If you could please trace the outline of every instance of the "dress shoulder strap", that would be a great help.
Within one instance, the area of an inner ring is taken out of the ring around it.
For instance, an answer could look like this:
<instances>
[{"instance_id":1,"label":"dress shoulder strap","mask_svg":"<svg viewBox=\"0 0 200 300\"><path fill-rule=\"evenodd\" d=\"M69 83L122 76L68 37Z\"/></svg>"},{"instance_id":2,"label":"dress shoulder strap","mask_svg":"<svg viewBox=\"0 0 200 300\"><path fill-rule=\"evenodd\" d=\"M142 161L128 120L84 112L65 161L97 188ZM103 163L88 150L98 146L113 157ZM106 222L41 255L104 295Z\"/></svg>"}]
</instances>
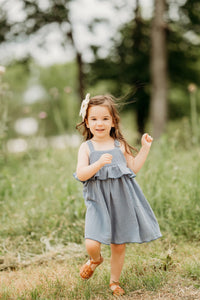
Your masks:
<instances>
[{"instance_id":1,"label":"dress shoulder strap","mask_svg":"<svg viewBox=\"0 0 200 300\"><path fill-rule=\"evenodd\" d=\"M94 147L92 141L91 140L87 140L87 143L90 150L90 153L94 151Z\"/></svg>"},{"instance_id":2,"label":"dress shoulder strap","mask_svg":"<svg viewBox=\"0 0 200 300\"><path fill-rule=\"evenodd\" d=\"M120 146L120 142L116 139L115 138L114 144L116 148L119 148Z\"/></svg>"}]
</instances>

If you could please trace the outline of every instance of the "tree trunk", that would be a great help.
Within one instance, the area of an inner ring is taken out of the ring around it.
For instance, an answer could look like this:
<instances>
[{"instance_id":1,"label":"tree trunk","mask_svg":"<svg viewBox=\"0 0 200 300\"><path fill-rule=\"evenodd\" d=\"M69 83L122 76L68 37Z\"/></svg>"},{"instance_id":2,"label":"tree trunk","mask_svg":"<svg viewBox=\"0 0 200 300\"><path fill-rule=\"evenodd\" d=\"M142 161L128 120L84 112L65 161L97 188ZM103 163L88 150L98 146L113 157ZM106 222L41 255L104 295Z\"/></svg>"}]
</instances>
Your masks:
<instances>
[{"instance_id":1,"label":"tree trunk","mask_svg":"<svg viewBox=\"0 0 200 300\"><path fill-rule=\"evenodd\" d=\"M150 109L152 128L154 138L158 138L164 131L166 126L167 120L167 111L168 113L167 104L167 61L166 38L166 25L164 20L164 16L166 9L166 0L155 0L155 11L152 25L151 42L152 40L151 59L151 79L152 83L151 100Z\"/></svg>"},{"instance_id":2,"label":"tree trunk","mask_svg":"<svg viewBox=\"0 0 200 300\"><path fill-rule=\"evenodd\" d=\"M78 90L80 98L80 102L81 101L85 98L84 93L84 77L83 66L83 62L81 53L77 50L74 40L72 28L72 26L70 23L71 29L67 34L70 39L75 51L76 55L76 59L78 70Z\"/></svg>"},{"instance_id":3,"label":"tree trunk","mask_svg":"<svg viewBox=\"0 0 200 300\"><path fill-rule=\"evenodd\" d=\"M133 34L134 46L134 50L135 48L133 55L136 57L141 55L140 50L142 38L141 29L142 23L142 19L140 11L140 5L139 0L136 0L135 13L135 26ZM140 134L141 136L144 132L145 126L145 121L146 117L144 113L144 102L141 96L141 92L140 87L141 89L141 84L140 81L137 85L136 83L136 89L137 89L140 101L137 103L136 108L136 114L137 112L136 119L138 131Z\"/></svg>"},{"instance_id":4,"label":"tree trunk","mask_svg":"<svg viewBox=\"0 0 200 300\"><path fill-rule=\"evenodd\" d=\"M81 101L85 98L84 91L84 80L83 63L82 56L80 52L76 51L76 59L78 67L78 84L79 84L78 88Z\"/></svg>"}]
</instances>

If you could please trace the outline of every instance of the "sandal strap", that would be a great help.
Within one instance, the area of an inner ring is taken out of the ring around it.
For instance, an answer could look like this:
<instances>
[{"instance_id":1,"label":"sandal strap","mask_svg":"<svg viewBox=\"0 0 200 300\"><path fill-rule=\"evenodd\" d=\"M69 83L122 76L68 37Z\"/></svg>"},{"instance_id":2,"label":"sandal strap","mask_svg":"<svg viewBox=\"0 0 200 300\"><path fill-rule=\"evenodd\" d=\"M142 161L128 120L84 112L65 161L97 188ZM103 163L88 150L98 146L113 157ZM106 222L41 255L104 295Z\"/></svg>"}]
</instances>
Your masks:
<instances>
[{"instance_id":1,"label":"sandal strap","mask_svg":"<svg viewBox=\"0 0 200 300\"><path fill-rule=\"evenodd\" d=\"M124 290L119 286L118 286L114 289L113 294L113 295L117 295L120 296L125 294Z\"/></svg>"},{"instance_id":2,"label":"sandal strap","mask_svg":"<svg viewBox=\"0 0 200 300\"><path fill-rule=\"evenodd\" d=\"M103 259L101 255L100 256L100 260L99 261L95 261L91 259L90 260L90 264L97 264L97 265L101 263L102 263Z\"/></svg>"},{"instance_id":3,"label":"sandal strap","mask_svg":"<svg viewBox=\"0 0 200 300\"><path fill-rule=\"evenodd\" d=\"M113 286L117 286L113 289L110 290L112 290L113 294L113 295L120 296L125 294L125 291L120 287L119 282L113 282L109 285L111 289L112 285Z\"/></svg>"},{"instance_id":4,"label":"sandal strap","mask_svg":"<svg viewBox=\"0 0 200 300\"><path fill-rule=\"evenodd\" d=\"M110 287L114 285L119 286L119 282L111 282L113 283L109 284Z\"/></svg>"}]
</instances>

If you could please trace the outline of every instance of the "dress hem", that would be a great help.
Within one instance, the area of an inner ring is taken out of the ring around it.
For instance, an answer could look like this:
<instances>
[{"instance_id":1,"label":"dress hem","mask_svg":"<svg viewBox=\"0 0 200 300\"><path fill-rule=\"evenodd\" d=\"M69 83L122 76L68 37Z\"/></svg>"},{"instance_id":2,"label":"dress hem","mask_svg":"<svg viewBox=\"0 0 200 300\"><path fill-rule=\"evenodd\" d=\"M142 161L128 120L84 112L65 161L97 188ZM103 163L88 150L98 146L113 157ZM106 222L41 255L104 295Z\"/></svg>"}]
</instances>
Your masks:
<instances>
[{"instance_id":1,"label":"dress hem","mask_svg":"<svg viewBox=\"0 0 200 300\"><path fill-rule=\"evenodd\" d=\"M119 244L117 245L124 244L129 244L134 243L141 244L146 243L157 240L158 239L162 237L162 235L160 235L156 237L149 240L139 241L134 241L118 242L113 242L111 241L110 243L102 241L102 239L100 242L100 240L88 237L85 237L85 239L88 239L96 241L102 244L108 245L113 244Z\"/></svg>"}]
</instances>

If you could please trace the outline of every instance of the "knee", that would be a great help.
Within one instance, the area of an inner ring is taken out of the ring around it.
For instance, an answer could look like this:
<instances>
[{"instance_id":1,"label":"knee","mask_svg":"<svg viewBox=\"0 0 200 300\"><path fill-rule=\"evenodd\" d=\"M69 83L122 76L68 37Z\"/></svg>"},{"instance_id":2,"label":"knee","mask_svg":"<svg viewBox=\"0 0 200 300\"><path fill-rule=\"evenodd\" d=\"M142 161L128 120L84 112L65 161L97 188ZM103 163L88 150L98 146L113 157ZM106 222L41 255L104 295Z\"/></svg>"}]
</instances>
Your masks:
<instances>
[{"instance_id":1,"label":"knee","mask_svg":"<svg viewBox=\"0 0 200 300\"><path fill-rule=\"evenodd\" d=\"M111 246L113 251L117 254L119 255L124 253L126 245L124 244L112 244L112 246Z\"/></svg>"},{"instance_id":2,"label":"knee","mask_svg":"<svg viewBox=\"0 0 200 300\"><path fill-rule=\"evenodd\" d=\"M86 238L85 243L87 251L91 252L95 251L94 252L99 250L100 248L100 243L96 241L87 239Z\"/></svg>"}]
</instances>

